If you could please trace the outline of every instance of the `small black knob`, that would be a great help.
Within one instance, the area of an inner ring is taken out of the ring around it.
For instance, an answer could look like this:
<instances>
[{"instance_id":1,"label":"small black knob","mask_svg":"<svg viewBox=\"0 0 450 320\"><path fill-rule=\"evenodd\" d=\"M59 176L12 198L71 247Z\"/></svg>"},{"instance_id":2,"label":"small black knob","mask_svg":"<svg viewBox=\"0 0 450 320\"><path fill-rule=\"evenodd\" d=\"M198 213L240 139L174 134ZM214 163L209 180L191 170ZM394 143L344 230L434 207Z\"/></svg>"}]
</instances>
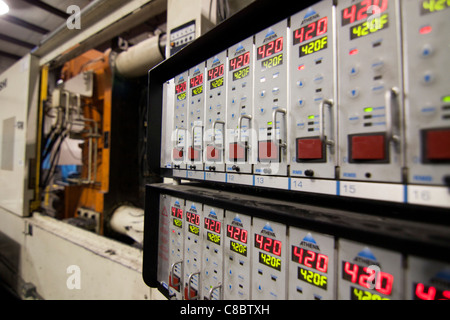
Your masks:
<instances>
[{"instance_id":1,"label":"small black knob","mask_svg":"<svg viewBox=\"0 0 450 320\"><path fill-rule=\"evenodd\" d=\"M240 167L235 165L233 165L232 170L236 170L234 171L239 172L240 171Z\"/></svg>"},{"instance_id":2,"label":"small black knob","mask_svg":"<svg viewBox=\"0 0 450 320\"><path fill-rule=\"evenodd\" d=\"M196 166L195 165L191 165L190 168L190 169L195 170L196 168Z\"/></svg>"},{"instance_id":3,"label":"small black knob","mask_svg":"<svg viewBox=\"0 0 450 320\"><path fill-rule=\"evenodd\" d=\"M309 169L307 170L305 170L305 176L309 177L313 177L314 175L314 171Z\"/></svg>"},{"instance_id":4,"label":"small black knob","mask_svg":"<svg viewBox=\"0 0 450 320\"><path fill-rule=\"evenodd\" d=\"M209 169L211 171L215 171L216 169L216 167L214 166L210 166Z\"/></svg>"},{"instance_id":5,"label":"small black knob","mask_svg":"<svg viewBox=\"0 0 450 320\"><path fill-rule=\"evenodd\" d=\"M262 170L264 171L263 172L267 174L271 174L272 170L270 168L266 168Z\"/></svg>"}]
</instances>

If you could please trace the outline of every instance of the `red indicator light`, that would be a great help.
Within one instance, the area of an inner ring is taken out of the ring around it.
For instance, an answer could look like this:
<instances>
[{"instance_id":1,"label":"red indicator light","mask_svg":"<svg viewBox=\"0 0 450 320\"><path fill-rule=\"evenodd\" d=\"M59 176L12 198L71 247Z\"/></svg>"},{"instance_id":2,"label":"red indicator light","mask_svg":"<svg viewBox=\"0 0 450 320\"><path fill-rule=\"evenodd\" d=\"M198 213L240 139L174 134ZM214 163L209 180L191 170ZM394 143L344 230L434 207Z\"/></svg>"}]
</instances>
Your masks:
<instances>
[{"instance_id":1,"label":"red indicator light","mask_svg":"<svg viewBox=\"0 0 450 320\"><path fill-rule=\"evenodd\" d=\"M350 49L349 55L356 55L358 53L358 49L352 49L351 51Z\"/></svg>"},{"instance_id":2,"label":"red indicator light","mask_svg":"<svg viewBox=\"0 0 450 320\"><path fill-rule=\"evenodd\" d=\"M301 65L299 66L298 67L299 72L300 71L305 69L305 65Z\"/></svg>"},{"instance_id":3,"label":"red indicator light","mask_svg":"<svg viewBox=\"0 0 450 320\"><path fill-rule=\"evenodd\" d=\"M432 27L428 25L429 26L425 26L421 28L419 32L421 32L419 33L423 35L426 34L431 33L432 31Z\"/></svg>"}]
</instances>

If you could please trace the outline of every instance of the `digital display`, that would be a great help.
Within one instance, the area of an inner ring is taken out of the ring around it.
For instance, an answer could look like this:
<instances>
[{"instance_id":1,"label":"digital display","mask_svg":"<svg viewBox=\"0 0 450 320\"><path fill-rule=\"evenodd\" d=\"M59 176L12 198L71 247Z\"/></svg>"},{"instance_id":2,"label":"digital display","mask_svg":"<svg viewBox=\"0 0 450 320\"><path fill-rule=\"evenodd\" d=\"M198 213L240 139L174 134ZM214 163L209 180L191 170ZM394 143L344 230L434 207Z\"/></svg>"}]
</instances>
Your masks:
<instances>
[{"instance_id":1,"label":"digital display","mask_svg":"<svg viewBox=\"0 0 450 320\"><path fill-rule=\"evenodd\" d=\"M423 15L431 13L439 12L450 7L450 0L421 0L421 15Z\"/></svg>"},{"instance_id":2,"label":"digital display","mask_svg":"<svg viewBox=\"0 0 450 320\"><path fill-rule=\"evenodd\" d=\"M214 232L220 234L221 230L221 222L219 221L207 218L205 218L204 221L204 226L206 229Z\"/></svg>"},{"instance_id":3,"label":"digital display","mask_svg":"<svg viewBox=\"0 0 450 320\"><path fill-rule=\"evenodd\" d=\"M183 210L179 208L173 207L171 208L172 216L173 216L177 218L182 219L183 217Z\"/></svg>"},{"instance_id":4,"label":"digital display","mask_svg":"<svg viewBox=\"0 0 450 320\"><path fill-rule=\"evenodd\" d=\"M215 79L218 77L219 77L223 76L224 72L224 66L223 64L221 65L216 67L209 70L208 73L208 81Z\"/></svg>"},{"instance_id":5,"label":"digital display","mask_svg":"<svg viewBox=\"0 0 450 320\"><path fill-rule=\"evenodd\" d=\"M238 69L247 65L250 63L250 52L247 52L237 57L230 60L230 65L229 63L230 68L230 72L231 71Z\"/></svg>"},{"instance_id":6,"label":"digital display","mask_svg":"<svg viewBox=\"0 0 450 320\"><path fill-rule=\"evenodd\" d=\"M260 60L282 51L283 49L283 37L281 37L268 43L262 46L258 47L257 52L257 60Z\"/></svg>"},{"instance_id":7,"label":"digital display","mask_svg":"<svg viewBox=\"0 0 450 320\"><path fill-rule=\"evenodd\" d=\"M300 267L298 267L298 279L306 282L323 289L327 291L327 277L314 272Z\"/></svg>"},{"instance_id":8,"label":"digital display","mask_svg":"<svg viewBox=\"0 0 450 320\"><path fill-rule=\"evenodd\" d=\"M283 55L282 53L278 55L271 58L266 59L261 62L262 70L269 69L283 64Z\"/></svg>"},{"instance_id":9,"label":"digital display","mask_svg":"<svg viewBox=\"0 0 450 320\"><path fill-rule=\"evenodd\" d=\"M178 94L182 93L186 91L186 82L183 82L181 83L177 85L176 85L175 89L175 93Z\"/></svg>"},{"instance_id":10,"label":"digital display","mask_svg":"<svg viewBox=\"0 0 450 320\"><path fill-rule=\"evenodd\" d=\"M193 234L198 236L199 235L199 231L200 231L199 227L192 225L188 225L188 230L190 233L194 233Z\"/></svg>"},{"instance_id":11,"label":"digital display","mask_svg":"<svg viewBox=\"0 0 450 320\"><path fill-rule=\"evenodd\" d=\"M234 242L235 241L230 241L230 250L234 251L235 252L244 256L247 256L247 246L240 243Z\"/></svg>"},{"instance_id":12,"label":"digital display","mask_svg":"<svg viewBox=\"0 0 450 320\"><path fill-rule=\"evenodd\" d=\"M386 11L388 7L388 0L365 0L358 3L352 5L342 10L341 14L342 22L342 26L354 23L354 22L368 19L368 17L376 13L382 13Z\"/></svg>"},{"instance_id":13,"label":"digital display","mask_svg":"<svg viewBox=\"0 0 450 320\"><path fill-rule=\"evenodd\" d=\"M190 79L190 88L192 88L200 85L203 84L203 77L204 79L203 73L200 74Z\"/></svg>"},{"instance_id":14,"label":"digital display","mask_svg":"<svg viewBox=\"0 0 450 320\"><path fill-rule=\"evenodd\" d=\"M173 225L180 228L182 227L182 220L180 220L176 218L174 218L173 221Z\"/></svg>"},{"instance_id":15,"label":"digital display","mask_svg":"<svg viewBox=\"0 0 450 320\"><path fill-rule=\"evenodd\" d=\"M185 97L187 96L186 93L182 93L178 95L177 96L177 101L181 101L187 98Z\"/></svg>"},{"instance_id":16,"label":"digital display","mask_svg":"<svg viewBox=\"0 0 450 320\"><path fill-rule=\"evenodd\" d=\"M371 269L367 267L362 267L356 264L350 262L342 261L342 279L349 281L353 283L361 285L362 287L369 288L370 286L374 286L375 290L382 294L386 295L390 295L392 293L394 278L394 276L390 274L381 271L377 273L376 270Z\"/></svg>"},{"instance_id":17,"label":"digital display","mask_svg":"<svg viewBox=\"0 0 450 320\"><path fill-rule=\"evenodd\" d=\"M314 251L304 249L296 246L292 246L291 257L292 261L303 265L309 268L312 268L324 273L327 273L328 267L328 263L329 259L326 255L314 252Z\"/></svg>"},{"instance_id":18,"label":"digital display","mask_svg":"<svg viewBox=\"0 0 450 320\"><path fill-rule=\"evenodd\" d=\"M281 271L281 259L277 258L261 252L259 252L259 262L263 264L279 271Z\"/></svg>"},{"instance_id":19,"label":"digital display","mask_svg":"<svg viewBox=\"0 0 450 320\"><path fill-rule=\"evenodd\" d=\"M255 245L254 243L255 248L257 248L265 251L278 256L281 256L282 245L281 241L270 238L263 235L257 234L255 234Z\"/></svg>"},{"instance_id":20,"label":"digital display","mask_svg":"<svg viewBox=\"0 0 450 320\"><path fill-rule=\"evenodd\" d=\"M248 76L250 72L250 67L246 67L246 68L241 69L234 72L233 73L233 81L239 80L244 78Z\"/></svg>"},{"instance_id":21,"label":"digital display","mask_svg":"<svg viewBox=\"0 0 450 320\"><path fill-rule=\"evenodd\" d=\"M201 94L203 91L203 86L199 86L193 89L192 90L192 96L195 96Z\"/></svg>"},{"instance_id":22,"label":"digital display","mask_svg":"<svg viewBox=\"0 0 450 320\"><path fill-rule=\"evenodd\" d=\"M306 26L296 30L293 33L293 45L296 45L305 41L307 41L324 34L327 32L328 21L328 17L325 17L317 21L313 22Z\"/></svg>"},{"instance_id":23,"label":"digital display","mask_svg":"<svg viewBox=\"0 0 450 320\"><path fill-rule=\"evenodd\" d=\"M353 287L351 287L350 290L350 299L353 300L389 300L391 299L381 297L380 295L363 290Z\"/></svg>"},{"instance_id":24,"label":"digital display","mask_svg":"<svg viewBox=\"0 0 450 320\"><path fill-rule=\"evenodd\" d=\"M305 44L300 46L299 49L299 56L301 57L326 49L328 44L328 37L326 36L311 42Z\"/></svg>"},{"instance_id":25,"label":"digital display","mask_svg":"<svg viewBox=\"0 0 450 320\"><path fill-rule=\"evenodd\" d=\"M207 232L207 240L216 244L220 245L220 241L221 239L220 235L214 234L216 233Z\"/></svg>"},{"instance_id":26,"label":"digital display","mask_svg":"<svg viewBox=\"0 0 450 320\"><path fill-rule=\"evenodd\" d=\"M248 235L248 234L247 230L236 227L232 225L227 225L227 237L234 239L234 240L239 241L243 243L247 243Z\"/></svg>"},{"instance_id":27,"label":"digital display","mask_svg":"<svg viewBox=\"0 0 450 320\"><path fill-rule=\"evenodd\" d=\"M200 224L200 216L197 214L187 211L186 214L186 221L197 226L201 225Z\"/></svg>"},{"instance_id":28,"label":"digital display","mask_svg":"<svg viewBox=\"0 0 450 320\"><path fill-rule=\"evenodd\" d=\"M380 18L375 18L369 22L369 21L364 22L360 24L354 26L350 28L350 39L352 40L363 37L368 35L379 31L385 29L389 27L389 23L388 14L386 13L379 17Z\"/></svg>"},{"instance_id":29,"label":"digital display","mask_svg":"<svg viewBox=\"0 0 450 320\"><path fill-rule=\"evenodd\" d=\"M450 300L450 291L448 290L440 290L436 288L433 286L429 286L422 283L414 283L414 287L413 298L415 300Z\"/></svg>"},{"instance_id":30,"label":"digital display","mask_svg":"<svg viewBox=\"0 0 450 320\"><path fill-rule=\"evenodd\" d=\"M212 90L220 87L223 86L224 82L224 78L223 77L221 78L217 78L219 79L210 82L210 90Z\"/></svg>"}]
</instances>

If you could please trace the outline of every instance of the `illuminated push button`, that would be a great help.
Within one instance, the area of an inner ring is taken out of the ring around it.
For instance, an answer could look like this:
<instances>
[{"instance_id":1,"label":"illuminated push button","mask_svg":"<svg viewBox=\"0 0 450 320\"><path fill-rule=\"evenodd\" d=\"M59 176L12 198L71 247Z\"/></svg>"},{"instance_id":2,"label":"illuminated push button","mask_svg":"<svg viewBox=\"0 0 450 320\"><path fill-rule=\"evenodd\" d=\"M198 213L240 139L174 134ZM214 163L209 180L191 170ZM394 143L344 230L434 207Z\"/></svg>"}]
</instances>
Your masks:
<instances>
[{"instance_id":1,"label":"illuminated push button","mask_svg":"<svg viewBox=\"0 0 450 320\"><path fill-rule=\"evenodd\" d=\"M322 159L323 157L323 152L322 141L319 139L298 139L297 142L297 160L313 160Z\"/></svg>"},{"instance_id":2,"label":"illuminated push button","mask_svg":"<svg viewBox=\"0 0 450 320\"><path fill-rule=\"evenodd\" d=\"M303 88L305 85L305 81L302 79L301 79L297 81L297 85L299 88Z\"/></svg>"},{"instance_id":3,"label":"illuminated push button","mask_svg":"<svg viewBox=\"0 0 450 320\"><path fill-rule=\"evenodd\" d=\"M266 91L264 90L263 89L260 93L260 97L263 98L266 96Z\"/></svg>"},{"instance_id":4,"label":"illuminated push button","mask_svg":"<svg viewBox=\"0 0 450 320\"><path fill-rule=\"evenodd\" d=\"M384 135L369 135L367 136L353 136L351 139L351 160L383 160L386 158L385 137Z\"/></svg>"},{"instance_id":5,"label":"illuminated push button","mask_svg":"<svg viewBox=\"0 0 450 320\"><path fill-rule=\"evenodd\" d=\"M423 46L420 52L420 57L423 58L427 58L431 56L434 52L433 47L431 45L427 44Z\"/></svg>"},{"instance_id":6,"label":"illuminated push button","mask_svg":"<svg viewBox=\"0 0 450 320\"><path fill-rule=\"evenodd\" d=\"M298 106L300 107L304 107L306 103L305 99L301 98L298 100Z\"/></svg>"},{"instance_id":7,"label":"illuminated push button","mask_svg":"<svg viewBox=\"0 0 450 320\"><path fill-rule=\"evenodd\" d=\"M434 161L446 161L450 160L450 129L445 129L441 130L434 130L426 132L425 139L425 156L427 160Z\"/></svg>"},{"instance_id":8,"label":"illuminated push button","mask_svg":"<svg viewBox=\"0 0 450 320\"><path fill-rule=\"evenodd\" d=\"M358 97L360 92L358 88L355 88L348 91L348 93L349 97L354 99Z\"/></svg>"},{"instance_id":9,"label":"illuminated push button","mask_svg":"<svg viewBox=\"0 0 450 320\"><path fill-rule=\"evenodd\" d=\"M357 66L353 66L349 68L349 75L353 77L354 76L356 76L359 72L359 68Z\"/></svg>"},{"instance_id":10,"label":"illuminated push button","mask_svg":"<svg viewBox=\"0 0 450 320\"><path fill-rule=\"evenodd\" d=\"M423 85L429 85L433 83L435 79L435 77L433 73L429 71L428 71L424 74L423 75L421 81Z\"/></svg>"}]
</instances>

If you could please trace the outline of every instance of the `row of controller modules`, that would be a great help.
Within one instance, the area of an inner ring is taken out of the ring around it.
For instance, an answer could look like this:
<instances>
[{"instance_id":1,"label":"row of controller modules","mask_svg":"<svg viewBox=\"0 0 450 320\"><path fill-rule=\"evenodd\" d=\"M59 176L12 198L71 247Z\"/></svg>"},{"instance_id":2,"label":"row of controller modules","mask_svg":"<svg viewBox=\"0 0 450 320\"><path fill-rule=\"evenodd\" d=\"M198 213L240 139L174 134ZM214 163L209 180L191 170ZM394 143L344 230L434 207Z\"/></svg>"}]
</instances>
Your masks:
<instances>
[{"instance_id":1,"label":"row of controller modules","mask_svg":"<svg viewBox=\"0 0 450 320\"><path fill-rule=\"evenodd\" d=\"M186 70L165 84L163 128L167 142L162 145L161 166L180 170L289 177L436 186L450 186L450 58L447 45L450 41L450 5L449 1L417 0L412 1L390 0L338 1L324 0L267 28L203 62Z\"/></svg>"},{"instance_id":2,"label":"row of controller modules","mask_svg":"<svg viewBox=\"0 0 450 320\"><path fill-rule=\"evenodd\" d=\"M206 300L315 300L328 299L351 300L389 300L393 299L424 300L450 299L449 264L363 243L255 217L204 204L161 194L159 228L158 281L168 290L170 299Z\"/></svg>"}]
</instances>

